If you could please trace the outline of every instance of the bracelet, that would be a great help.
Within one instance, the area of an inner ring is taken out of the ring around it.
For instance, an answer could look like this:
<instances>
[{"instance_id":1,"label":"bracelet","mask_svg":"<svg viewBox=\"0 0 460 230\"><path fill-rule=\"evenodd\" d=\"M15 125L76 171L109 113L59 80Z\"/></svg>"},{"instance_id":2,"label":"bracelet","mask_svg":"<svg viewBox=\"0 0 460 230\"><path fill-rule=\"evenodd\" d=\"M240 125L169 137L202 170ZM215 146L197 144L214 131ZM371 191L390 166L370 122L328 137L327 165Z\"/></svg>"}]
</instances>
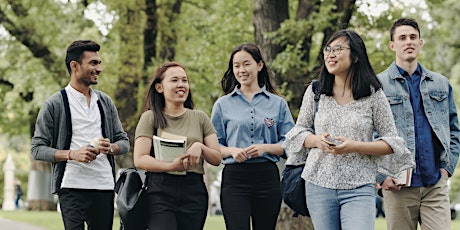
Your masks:
<instances>
[{"instance_id":1,"label":"bracelet","mask_svg":"<svg viewBox=\"0 0 460 230\"><path fill-rule=\"evenodd\" d=\"M69 150L67 156L67 160L72 160L71 157L71 151L73 150Z\"/></svg>"}]
</instances>

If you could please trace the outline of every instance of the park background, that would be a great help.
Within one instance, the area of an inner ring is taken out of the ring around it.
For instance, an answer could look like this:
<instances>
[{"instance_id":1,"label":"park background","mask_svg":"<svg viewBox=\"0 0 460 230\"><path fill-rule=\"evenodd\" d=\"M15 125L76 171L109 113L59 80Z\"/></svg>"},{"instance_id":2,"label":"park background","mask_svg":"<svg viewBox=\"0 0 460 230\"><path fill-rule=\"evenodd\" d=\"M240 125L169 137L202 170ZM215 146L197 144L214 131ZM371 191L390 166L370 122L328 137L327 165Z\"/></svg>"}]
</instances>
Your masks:
<instances>
[{"instance_id":1,"label":"park background","mask_svg":"<svg viewBox=\"0 0 460 230\"><path fill-rule=\"evenodd\" d=\"M260 46L267 64L272 72L279 91L287 100L295 118L307 83L315 77L322 56L321 50L327 38L338 29L347 28L357 31L364 38L371 63L377 73L383 71L394 59L394 54L389 48L389 28L394 20L402 16L417 18L421 28L421 37L425 43L419 59L424 66L448 77L452 85L458 102L460 71L460 26L459 20L460 2L455 0L231 0L220 1L207 0L0 0L0 167L4 164L8 155L12 155L15 165L15 176L22 182L23 196L27 210L56 210L55 198L49 194L50 163L34 161L30 156L30 139L33 133L35 120L39 109L45 99L68 83L69 77L64 63L65 49L74 39L91 39L100 43L103 72L98 79L99 84L93 87L109 93L117 106L123 126L128 133L132 145L135 127L141 112L145 89L156 67L163 62L173 60L185 65L190 79L196 109L204 110L209 116L214 102L222 94L219 82L228 65L228 59L234 47L244 42L254 42ZM453 203L460 202L460 174L457 170L450 180L450 196ZM118 167L125 168L133 166L132 152L116 158ZM296 225L287 210L283 208L280 222L290 226ZM207 167L207 181L214 182L221 167ZM0 189L3 188L3 169L0 173ZM0 192L0 203L4 193Z\"/></svg>"}]
</instances>

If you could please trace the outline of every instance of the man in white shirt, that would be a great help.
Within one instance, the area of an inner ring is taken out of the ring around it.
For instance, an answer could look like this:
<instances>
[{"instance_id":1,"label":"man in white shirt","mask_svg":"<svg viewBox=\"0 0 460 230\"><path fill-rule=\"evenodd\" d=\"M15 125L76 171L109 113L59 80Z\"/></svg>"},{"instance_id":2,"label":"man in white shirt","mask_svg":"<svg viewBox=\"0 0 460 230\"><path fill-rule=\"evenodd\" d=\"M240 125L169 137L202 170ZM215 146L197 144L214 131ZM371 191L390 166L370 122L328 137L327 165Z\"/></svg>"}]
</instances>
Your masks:
<instances>
[{"instance_id":1,"label":"man in white shirt","mask_svg":"<svg viewBox=\"0 0 460 230\"><path fill-rule=\"evenodd\" d=\"M115 168L114 155L128 153L130 144L126 132L123 130L116 107L108 95L100 91L92 89L91 85L97 84L97 79L102 71L100 58L98 52L100 48L99 44L88 40L79 40L73 42L67 49L66 64L70 77L70 82L66 87L53 95L45 101L37 117L35 132L31 142L31 153L34 159L51 162L53 166L52 192L58 194L65 229L83 230L85 221L89 230L112 230L114 208L113 203L114 196Z\"/></svg>"}]
</instances>

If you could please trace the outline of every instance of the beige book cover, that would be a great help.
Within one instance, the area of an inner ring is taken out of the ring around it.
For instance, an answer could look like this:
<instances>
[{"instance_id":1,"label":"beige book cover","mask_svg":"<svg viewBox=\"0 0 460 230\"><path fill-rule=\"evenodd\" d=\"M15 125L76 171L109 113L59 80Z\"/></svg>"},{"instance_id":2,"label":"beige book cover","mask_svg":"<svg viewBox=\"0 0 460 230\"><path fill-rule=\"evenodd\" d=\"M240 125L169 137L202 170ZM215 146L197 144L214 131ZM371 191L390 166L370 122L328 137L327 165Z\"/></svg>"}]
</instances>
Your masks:
<instances>
[{"instance_id":1,"label":"beige book cover","mask_svg":"<svg viewBox=\"0 0 460 230\"><path fill-rule=\"evenodd\" d=\"M395 178L399 181L399 185L401 185L405 187L409 187L411 185L412 169L413 168L409 168L404 170Z\"/></svg>"}]
</instances>

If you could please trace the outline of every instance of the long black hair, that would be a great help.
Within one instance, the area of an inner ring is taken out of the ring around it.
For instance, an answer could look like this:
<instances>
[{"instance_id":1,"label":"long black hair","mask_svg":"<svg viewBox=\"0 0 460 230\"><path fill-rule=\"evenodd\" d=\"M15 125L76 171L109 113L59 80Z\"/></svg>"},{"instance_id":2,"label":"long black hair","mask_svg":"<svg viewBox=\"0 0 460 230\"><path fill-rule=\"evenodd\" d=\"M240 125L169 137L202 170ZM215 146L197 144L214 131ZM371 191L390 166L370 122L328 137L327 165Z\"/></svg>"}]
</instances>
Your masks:
<instances>
[{"instance_id":1,"label":"long black hair","mask_svg":"<svg viewBox=\"0 0 460 230\"><path fill-rule=\"evenodd\" d=\"M347 30L343 29L336 32L330 37L326 44L326 46L330 45L335 39L343 38L349 43L351 64L347 74L347 81L349 80L351 84L352 94L354 99L357 100L361 98L369 96L372 94L372 90L377 90L383 87L377 78L375 73L369 61L369 60L364 42L360 36L355 32L351 30ZM328 96L333 96L333 85L335 77L333 74L329 73L325 65L324 58L322 61L322 65L319 71L319 92Z\"/></svg>"},{"instance_id":2,"label":"long black hair","mask_svg":"<svg viewBox=\"0 0 460 230\"><path fill-rule=\"evenodd\" d=\"M277 93L271 81L271 77L269 73L268 69L262 57L261 52L257 45L250 43L245 43L236 47L233 51L230 57L227 71L226 71L221 80L221 84L224 95L231 93L235 88L240 86L239 82L237 81L233 72L233 58L236 53L243 50L249 53L256 62L258 63L262 62L263 64L262 70L258 72L258 85L265 85L267 91L272 93L277 94Z\"/></svg>"},{"instance_id":3,"label":"long black hair","mask_svg":"<svg viewBox=\"0 0 460 230\"><path fill-rule=\"evenodd\" d=\"M175 62L168 62L159 66L156 70L153 76L152 80L146 93L143 107L143 111L151 110L154 114L154 124L155 128L165 128L167 125L167 121L165 116L163 110L165 106L165 99L163 94L158 92L155 87L156 84L161 82L164 78L163 74L171 67L179 67L185 70L185 67ZM189 93L184 103L184 107L190 109L194 109L194 104L192 98L192 93L190 88Z\"/></svg>"}]
</instances>

